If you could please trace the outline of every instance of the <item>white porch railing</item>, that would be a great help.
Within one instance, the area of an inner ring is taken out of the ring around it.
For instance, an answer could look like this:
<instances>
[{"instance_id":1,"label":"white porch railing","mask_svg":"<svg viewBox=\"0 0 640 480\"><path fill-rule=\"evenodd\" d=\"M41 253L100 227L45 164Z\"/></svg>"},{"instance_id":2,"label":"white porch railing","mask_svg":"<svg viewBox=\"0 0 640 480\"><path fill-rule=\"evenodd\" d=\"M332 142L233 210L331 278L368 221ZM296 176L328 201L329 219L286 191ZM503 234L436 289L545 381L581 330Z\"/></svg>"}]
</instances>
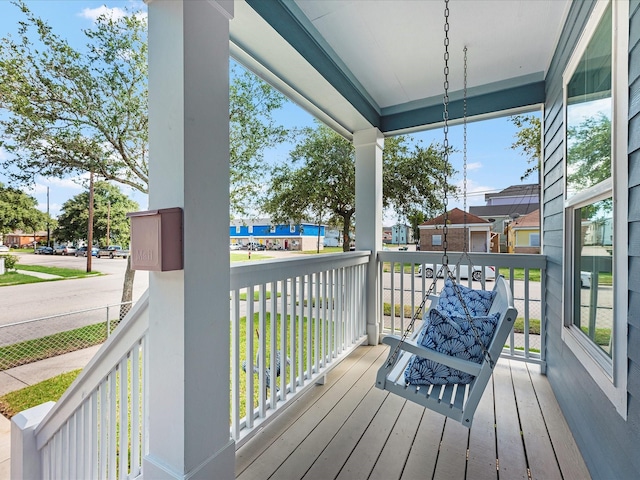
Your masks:
<instances>
[{"instance_id":1,"label":"white porch railing","mask_svg":"<svg viewBox=\"0 0 640 480\"><path fill-rule=\"evenodd\" d=\"M146 408L146 337L148 329L148 293L145 293L58 402L42 405L18 414L12 430L12 446L11 469L12 478L40 478L44 479L77 478L131 479L140 476L145 442L145 430L143 424ZM48 410L43 419L29 417L42 415L43 410ZM38 424L35 429L29 428L29 424Z\"/></svg>"},{"instance_id":2,"label":"white porch railing","mask_svg":"<svg viewBox=\"0 0 640 480\"><path fill-rule=\"evenodd\" d=\"M366 340L365 295L366 270L370 256L370 252L351 252L347 254L331 254L256 262L231 266L231 434L238 446L247 441L259 426L279 412L282 407L315 383L323 383L326 372L335 364L335 360L346 355L354 348Z\"/></svg>"},{"instance_id":3,"label":"white porch railing","mask_svg":"<svg viewBox=\"0 0 640 480\"><path fill-rule=\"evenodd\" d=\"M473 266L478 267L482 279L476 282L471 278L458 280L469 287L476 288L493 289L492 281L485 279L486 266L492 269L495 275L503 275L507 278L514 294L515 305L518 311L518 319L501 356L517 360L540 364L543 372L545 368L545 319L544 304L546 257L542 255L471 253L469 257ZM380 332L401 334L406 328L414 311L418 307L433 281L428 275L432 272L437 272L442 261L442 252L378 251L378 269L380 309ZM448 262L450 266L455 266L463 255L457 252L450 252ZM439 293L445 280L439 279L435 293ZM463 257L468 270L472 270L467 259Z\"/></svg>"},{"instance_id":4,"label":"white porch railing","mask_svg":"<svg viewBox=\"0 0 640 480\"><path fill-rule=\"evenodd\" d=\"M231 266L231 395L232 399L231 432L239 445L251 437L252 432L313 384L324 382L324 376L335 364L337 359L345 356L366 340L365 295L366 270L370 257L370 252L351 252L347 254L311 256ZM146 365L149 293L145 293L58 402L42 405L18 414L13 421L11 470L14 478L83 478L128 479L141 478L147 431L144 421L147 409ZM277 356L285 360L279 373L276 364ZM244 359L246 372L241 368Z\"/></svg>"}]
</instances>

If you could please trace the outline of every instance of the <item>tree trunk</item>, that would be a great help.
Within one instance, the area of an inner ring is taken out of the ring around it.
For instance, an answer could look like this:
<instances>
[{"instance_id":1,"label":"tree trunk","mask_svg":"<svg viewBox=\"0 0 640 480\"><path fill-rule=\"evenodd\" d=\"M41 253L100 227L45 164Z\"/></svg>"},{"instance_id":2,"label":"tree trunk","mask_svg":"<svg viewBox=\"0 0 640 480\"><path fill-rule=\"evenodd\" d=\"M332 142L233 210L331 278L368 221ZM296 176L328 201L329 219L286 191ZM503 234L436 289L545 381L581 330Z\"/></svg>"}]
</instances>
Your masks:
<instances>
[{"instance_id":1,"label":"tree trunk","mask_svg":"<svg viewBox=\"0 0 640 480\"><path fill-rule=\"evenodd\" d=\"M132 270L131 265L131 254L127 258L127 265L124 278L122 296L121 300L122 304L120 308L119 320L122 320L130 310L132 305L133 304L124 302L132 302L133 294L133 289L135 274L135 270Z\"/></svg>"},{"instance_id":2,"label":"tree trunk","mask_svg":"<svg viewBox=\"0 0 640 480\"><path fill-rule=\"evenodd\" d=\"M349 235L351 220L351 216L344 216L343 219L343 252L347 252L350 251L350 235Z\"/></svg>"}]
</instances>

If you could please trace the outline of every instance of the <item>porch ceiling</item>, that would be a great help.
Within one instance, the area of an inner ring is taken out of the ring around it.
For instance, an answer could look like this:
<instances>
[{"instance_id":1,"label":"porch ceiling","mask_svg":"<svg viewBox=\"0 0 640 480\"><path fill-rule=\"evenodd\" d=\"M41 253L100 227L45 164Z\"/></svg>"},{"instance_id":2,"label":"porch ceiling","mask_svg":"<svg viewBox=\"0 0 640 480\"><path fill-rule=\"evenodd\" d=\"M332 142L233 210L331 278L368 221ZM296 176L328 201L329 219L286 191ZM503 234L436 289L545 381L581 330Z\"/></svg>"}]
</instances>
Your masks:
<instances>
[{"instance_id":1,"label":"porch ceiling","mask_svg":"<svg viewBox=\"0 0 640 480\"><path fill-rule=\"evenodd\" d=\"M231 22L231 51L237 60L266 79L307 110L348 137L355 131L376 126L385 133L426 128L442 121L444 1L346 0L235 0L235 17ZM460 118L462 111L463 67L463 47L468 46L468 115L490 115L508 110L529 108L544 101L544 78L572 0L450 0L450 118Z\"/></svg>"}]
</instances>

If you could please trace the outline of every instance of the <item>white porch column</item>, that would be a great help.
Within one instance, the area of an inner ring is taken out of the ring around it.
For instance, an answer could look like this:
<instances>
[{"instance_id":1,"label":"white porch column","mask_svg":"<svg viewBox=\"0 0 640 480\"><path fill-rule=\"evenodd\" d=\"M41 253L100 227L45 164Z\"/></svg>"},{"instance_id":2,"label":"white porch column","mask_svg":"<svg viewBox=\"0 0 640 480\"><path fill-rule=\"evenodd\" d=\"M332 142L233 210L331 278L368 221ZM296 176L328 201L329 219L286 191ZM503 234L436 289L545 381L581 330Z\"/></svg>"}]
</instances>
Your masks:
<instances>
[{"instance_id":1,"label":"white porch column","mask_svg":"<svg viewBox=\"0 0 640 480\"><path fill-rule=\"evenodd\" d=\"M356 151L356 244L357 250L371 250L373 254L368 267L366 294L367 301L366 310L368 343L374 345L379 344L379 326L377 322L378 318L376 314L378 303L376 252L382 248L382 156L384 144L384 137L376 127L354 133L353 143Z\"/></svg>"},{"instance_id":2,"label":"white porch column","mask_svg":"<svg viewBox=\"0 0 640 480\"><path fill-rule=\"evenodd\" d=\"M229 22L233 14L233 0L186 1L186 0L149 2L149 72L150 208L184 207L184 271L152 272L150 276L150 311L148 371L148 451L143 464L144 477L149 479L234 478L235 446L229 435L229 255L228 251L229 199Z\"/></svg>"}]
</instances>

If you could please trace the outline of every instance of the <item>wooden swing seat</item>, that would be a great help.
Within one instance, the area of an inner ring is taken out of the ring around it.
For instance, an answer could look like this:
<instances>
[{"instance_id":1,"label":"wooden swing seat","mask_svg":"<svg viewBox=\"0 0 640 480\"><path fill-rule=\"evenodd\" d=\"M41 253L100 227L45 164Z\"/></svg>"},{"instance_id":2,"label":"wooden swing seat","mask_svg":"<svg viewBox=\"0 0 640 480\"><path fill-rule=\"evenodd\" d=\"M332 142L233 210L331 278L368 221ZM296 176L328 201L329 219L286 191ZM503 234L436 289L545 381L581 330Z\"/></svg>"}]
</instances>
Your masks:
<instances>
[{"instance_id":1,"label":"wooden swing seat","mask_svg":"<svg viewBox=\"0 0 640 480\"><path fill-rule=\"evenodd\" d=\"M400 336L390 335L383 337L382 342L390 346L389 356L377 373L376 386L451 418L470 428L472 424L474 414L497 361L514 324L517 314L514 304L512 292L503 276L497 276L493 290L497 292L492 302L489 315L500 311L500 317L490 344L487 349L495 365L486 360L479 364L459 358L446 355L424 347L415 343L419 334L419 328L402 343ZM404 372L413 354L471 374L475 377L469 384L439 385L406 385ZM438 302L438 295L432 295L430 307L423 318L427 318L430 312ZM389 360L399 343L400 348L394 363L388 366Z\"/></svg>"}]
</instances>

